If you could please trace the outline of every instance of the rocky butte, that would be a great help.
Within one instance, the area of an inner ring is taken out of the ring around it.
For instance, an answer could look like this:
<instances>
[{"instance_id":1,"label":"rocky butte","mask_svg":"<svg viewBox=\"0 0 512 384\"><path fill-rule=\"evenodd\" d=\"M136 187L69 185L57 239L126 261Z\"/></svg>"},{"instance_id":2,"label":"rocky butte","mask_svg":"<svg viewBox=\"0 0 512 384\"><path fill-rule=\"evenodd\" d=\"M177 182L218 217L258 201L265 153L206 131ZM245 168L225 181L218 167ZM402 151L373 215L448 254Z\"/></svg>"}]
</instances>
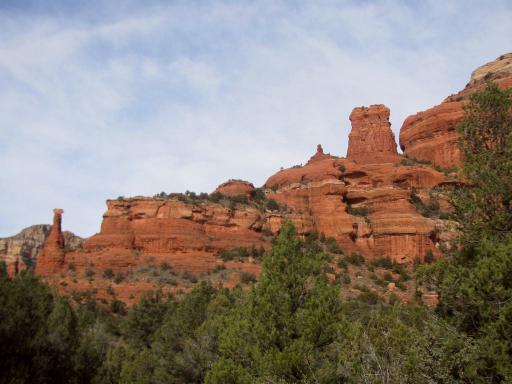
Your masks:
<instances>
[{"instance_id":1,"label":"rocky butte","mask_svg":"<svg viewBox=\"0 0 512 384\"><path fill-rule=\"evenodd\" d=\"M82 247L68 247L61 233L62 210L54 210L54 221L43 248L37 257L36 272L55 284L64 292L90 291L100 300L107 302L115 298L131 303L145 290L160 288L170 293L189 289L199 280L208 280L217 285L232 286L251 276L258 277L262 251L270 247L272 237L277 234L284 219L293 220L300 236L307 238L321 238L331 245L335 260L341 259L339 247L346 256L356 252L368 260L386 258L409 265L426 257L440 257L442 247L447 247L454 232L454 223L445 219L451 208L440 192L441 186L457 182L456 173L433 166L451 167L460 163L455 126L463 117L463 107L471 93L482 87L490 77L503 87L512 86L510 67L511 54L507 54L475 71L466 89L447 98L441 105L407 118L400 131L400 144L406 156L398 154L395 139L389 123L390 110L384 105L354 108L350 115L351 129L346 158L324 153L321 144L305 165L284 169L269 177L262 187L256 189L250 182L232 179L222 184L211 194L160 194L155 196L108 200L100 232L85 240ZM340 267L334 262L333 273L340 273ZM353 275L357 272L351 267L345 272ZM11 255L8 261L21 260Z\"/></svg>"}]
</instances>

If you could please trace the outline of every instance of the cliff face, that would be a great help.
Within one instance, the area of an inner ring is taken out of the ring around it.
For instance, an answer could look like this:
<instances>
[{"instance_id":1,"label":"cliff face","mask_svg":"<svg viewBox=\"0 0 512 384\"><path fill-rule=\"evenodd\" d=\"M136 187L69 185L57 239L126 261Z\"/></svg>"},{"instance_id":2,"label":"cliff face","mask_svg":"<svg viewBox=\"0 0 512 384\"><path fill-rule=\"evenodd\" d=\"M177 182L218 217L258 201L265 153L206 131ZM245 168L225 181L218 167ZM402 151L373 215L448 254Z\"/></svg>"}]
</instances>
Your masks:
<instances>
[{"instance_id":1,"label":"cliff face","mask_svg":"<svg viewBox=\"0 0 512 384\"><path fill-rule=\"evenodd\" d=\"M320 145L305 165L282 170L271 176L260 189L242 180L231 180L220 185L213 194L159 195L153 198L140 197L108 201L100 232L85 240L83 247L70 249L61 232L62 210L55 210L53 226L34 240L40 246L42 237L46 240L37 260L36 272L55 282L66 293L88 290L101 300L117 298L129 303L135 301L143 291L158 288L170 293L190 289L197 280L207 280L217 285L233 286L249 276L259 276L261 252L270 247L272 237L277 234L284 219L293 220L300 237L319 236L337 244L346 255L356 252L368 259L387 257L399 263L410 263L428 256L441 257L440 246L448 246L456 230L455 223L440 218L452 209L437 187L458 182L453 173L442 173L431 166L410 159L426 160L443 167L449 167L460 163L455 127L464 115L463 108L470 94L484 87L487 79L493 79L502 87L512 87L512 79L509 54L474 71L470 82L463 91L449 97L440 105L406 118L400 133L400 143L407 157L398 154L394 137L389 124L389 109L383 105L355 108L350 115L352 125L346 159L325 153ZM16 246L0 241L0 256L13 264L20 259L13 255L26 254L25 259L34 261L37 247L28 252L12 251Z\"/></svg>"},{"instance_id":2,"label":"cliff face","mask_svg":"<svg viewBox=\"0 0 512 384\"><path fill-rule=\"evenodd\" d=\"M426 192L445 181L445 175L427 166L410 166L394 163L361 165L347 159L333 158L326 158L299 168L284 170L269 178L265 185L276 191L270 193L269 197L289 207L301 217L303 223L309 223L298 227L300 232L315 231L334 238L346 253L357 252L368 258L388 257L399 262L410 262L416 259L422 259L429 250L435 255L439 254L434 234L438 223L434 220L422 216L411 202L411 192L413 187L420 192Z\"/></svg>"},{"instance_id":3,"label":"cliff face","mask_svg":"<svg viewBox=\"0 0 512 384\"><path fill-rule=\"evenodd\" d=\"M439 105L410 116L404 122L400 131L400 146L406 156L420 160L429 161L436 165L447 168L460 165L461 161L458 145L458 135L456 131L456 127L464 117L464 106L468 101L468 96L484 87L487 80L495 81L501 88L512 88L512 54L509 53L476 69L472 74L469 82L465 89L447 98Z\"/></svg>"}]
</instances>

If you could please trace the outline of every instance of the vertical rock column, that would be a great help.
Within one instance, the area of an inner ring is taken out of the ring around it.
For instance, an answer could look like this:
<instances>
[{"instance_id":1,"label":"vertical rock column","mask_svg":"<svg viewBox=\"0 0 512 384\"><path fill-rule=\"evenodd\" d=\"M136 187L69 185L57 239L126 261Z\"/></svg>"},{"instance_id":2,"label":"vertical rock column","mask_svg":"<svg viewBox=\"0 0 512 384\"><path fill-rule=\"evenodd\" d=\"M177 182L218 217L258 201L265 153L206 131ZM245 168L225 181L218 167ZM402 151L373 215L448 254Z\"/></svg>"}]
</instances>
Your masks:
<instances>
[{"instance_id":1,"label":"vertical rock column","mask_svg":"<svg viewBox=\"0 0 512 384\"><path fill-rule=\"evenodd\" d=\"M354 108L349 118L352 124L352 128L349 137L349 142L347 154L347 158L361 164L370 164L395 162L399 160L394 134L391 130L389 121L390 111L385 105L380 104L367 107L362 107Z\"/></svg>"},{"instance_id":2,"label":"vertical rock column","mask_svg":"<svg viewBox=\"0 0 512 384\"><path fill-rule=\"evenodd\" d=\"M65 248L64 239L61 228L63 209L54 209L53 223L49 234L37 259L36 268L35 270L38 275L42 275L44 276L53 274L58 272L63 268L65 257Z\"/></svg>"}]
</instances>

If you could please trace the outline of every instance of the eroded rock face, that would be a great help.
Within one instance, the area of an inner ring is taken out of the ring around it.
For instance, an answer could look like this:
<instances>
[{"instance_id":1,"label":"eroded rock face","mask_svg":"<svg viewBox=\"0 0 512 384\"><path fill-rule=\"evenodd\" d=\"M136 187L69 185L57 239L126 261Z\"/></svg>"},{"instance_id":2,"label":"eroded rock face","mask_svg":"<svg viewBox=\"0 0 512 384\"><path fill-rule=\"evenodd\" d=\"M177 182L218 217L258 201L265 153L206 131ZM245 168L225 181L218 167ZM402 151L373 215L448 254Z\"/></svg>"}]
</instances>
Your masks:
<instances>
[{"instance_id":1,"label":"eroded rock face","mask_svg":"<svg viewBox=\"0 0 512 384\"><path fill-rule=\"evenodd\" d=\"M476 69L472 74L469 84L461 91L445 99L441 104L408 117L404 122L400 131L400 145L406 156L419 160L429 161L436 165L447 168L461 165L461 157L458 145L458 135L455 127L463 120L465 113L463 107L468 101L468 96L484 87L487 80L493 80L502 88L512 88L512 53L502 56L496 60Z\"/></svg>"},{"instance_id":2,"label":"eroded rock face","mask_svg":"<svg viewBox=\"0 0 512 384\"><path fill-rule=\"evenodd\" d=\"M255 188L253 184L246 181L240 180L230 180L218 186L215 191L224 195L233 197L236 196L244 196L250 199L254 196Z\"/></svg>"},{"instance_id":3,"label":"eroded rock face","mask_svg":"<svg viewBox=\"0 0 512 384\"><path fill-rule=\"evenodd\" d=\"M65 246L64 237L61 228L63 209L54 209L53 223L48 236L39 255L36 266L36 273L43 276L50 275L57 273L61 270L64 265L65 259Z\"/></svg>"},{"instance_id":4,"label":"eroded rock face","mask_svg":"<svg viewBox=\"0 0 512 384\"><path fill-rule=\"evenodd\" d=\"M347 158L361 164L369 164L395 162L399 160L394 135L390 128L389 116L391 111L385 106L380 104L367 107L354 108L350 116L350 120L352 124L352 129L349 136L349 143L347 153Z\"/></svg>"},{"instance_id":5,"label":"eroded rock face","mask_svg":"<svg viewBox=\"0 0 512 384\"><path fill-rule=\"evenodd\" d=\"M11 237L0 239L0 259L6 262L10 274L12 275L21 270L34 268L40 251L46 239L50 233L51 225L45 224L34 225L24 229L16 235ZM83 239L75 235L72 232L66 231L63 234L65 241L65 248L69 251L81 248Z\"/></svg>"},{"instance_id":6,"label":"eroded rock face","mask_svg":"<svg viewBox=\"0 0 512 384\"><path fill-rule=\"evenodd\" d=\"M508 53L501 56L495 60L485 64L473 71L471 75L469 84L473 85L482 81L483 80L494 79L494 80L508 77L512 76L512 53Z\"/></svg>"},{"instance_id":7,"label":"eroded rock face","mask_svg":"<svg viewBox=\"0 0 512 384\"><path fill-rule=\"evenodd\" d=\"M428 166L405 166L398 163L370 164L359 164L350 160L331 157L308 163L305 167L283 170L268 179L264 186L275 189L269 196L310 221L312 225L303 228L334 238L346 253L357 252L368 258L388 257L399 262L411 262L416 259L421 260L429 250L435 255L440 255L433 234L436 230L436 221L422 216L411 203L411 189L418 191L429 190L444 182L445 178L443 174ZM307 231L298 230L300 234L306 235Z\"/></svg>"}]
</instances>

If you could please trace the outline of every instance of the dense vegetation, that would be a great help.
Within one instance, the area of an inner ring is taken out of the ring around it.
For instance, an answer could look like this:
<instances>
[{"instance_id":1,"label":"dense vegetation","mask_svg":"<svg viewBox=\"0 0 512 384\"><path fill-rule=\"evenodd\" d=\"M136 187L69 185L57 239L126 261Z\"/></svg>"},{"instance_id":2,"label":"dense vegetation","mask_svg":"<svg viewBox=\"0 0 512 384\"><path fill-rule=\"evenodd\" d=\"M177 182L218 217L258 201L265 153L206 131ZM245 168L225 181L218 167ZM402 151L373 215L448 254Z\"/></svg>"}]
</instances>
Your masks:
<instances>
[{"instance_id":1,"label":"dense vegetation","mask_svg":"<svg viewBox=\"0 0 512 384\"><path fill-rule=\"evenodd\" d=\"M439 292L440 302L435 312L418 304L382 303L370 291L354 300L342 300L340 281L330 281L326 272L327 256L314 242L298 240L292 223L285 222L271 249L262 256L263 270L260 280L245 289L216 289L203 282L178 300L158 292L150 292L125 313L124 307L105 309L85 294L71 303L26 271L10 279L0 263L0 383L402 383L512 383L512 194L512 124L510 94L490 84L484 91L471 97L465 122L460 126L465 163L462 170L466 183L451 194L456 216L461 224L461 236L443 260L419 267L418 281ZM388 259L374 261L372 267L400 268ZM355 254L339 260L346 264L365 263Z\"/></svg>"}]
</instances>

